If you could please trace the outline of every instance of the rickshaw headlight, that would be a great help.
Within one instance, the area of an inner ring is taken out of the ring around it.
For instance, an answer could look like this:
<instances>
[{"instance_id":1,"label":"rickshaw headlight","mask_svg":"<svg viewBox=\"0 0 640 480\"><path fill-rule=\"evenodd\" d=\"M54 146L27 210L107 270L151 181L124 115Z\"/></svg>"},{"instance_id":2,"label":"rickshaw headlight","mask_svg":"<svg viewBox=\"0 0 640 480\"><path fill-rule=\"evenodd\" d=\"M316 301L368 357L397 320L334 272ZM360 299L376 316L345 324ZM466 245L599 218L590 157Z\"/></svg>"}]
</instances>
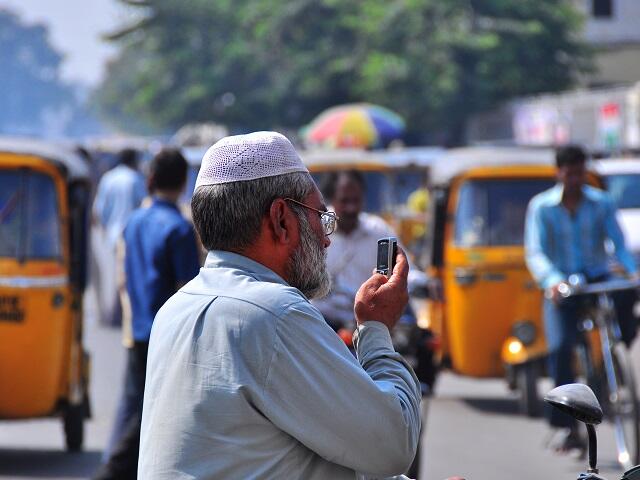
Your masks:
<instances>
[{"instance_id":1,"label":"rickshaw headlight","mask_svg":"<svg viewBox=\"0 0 640 480\"><path fill-rule=\"evenodd\" d=\"M535 341L537 332L534 324L530 321L521 321L514 324L512 328L512 334L525 346L531 345Z\"/></svg>"},{"instance_id":2,"label":"rickshaw headlight","mask_svg":"<svg viewBox=\"0 0 640 480\"><path fill-rule=\"evenodd\" d=\"M511 354L515 355L519 354L522 350L523 346L521 342L521 341L516 339L511 341L508 346L508 349Z\"/></svg>"}]
</instances>

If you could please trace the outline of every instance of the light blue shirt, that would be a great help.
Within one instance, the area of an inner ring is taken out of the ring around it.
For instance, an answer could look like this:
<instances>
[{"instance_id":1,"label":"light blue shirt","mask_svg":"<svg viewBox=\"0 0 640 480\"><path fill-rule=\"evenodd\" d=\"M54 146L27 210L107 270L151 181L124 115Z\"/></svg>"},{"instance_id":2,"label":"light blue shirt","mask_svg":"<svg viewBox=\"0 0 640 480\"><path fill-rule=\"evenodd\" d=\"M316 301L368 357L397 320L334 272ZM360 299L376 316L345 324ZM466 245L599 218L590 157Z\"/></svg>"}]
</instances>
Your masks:
<instances>
[{"instance_id":1,"label":"light blue shirt","mask_svg":"<svg viewBox=\"0 0 640 480\"><path fill-rule=\"evenodd\" d=\"M119 165L104 174L98 185L93 208L94 213L106 231L107 237L112 246L115 246L126 225L130 215L141 203L147 193L143 175L137 171L125 165Z\"/></svg>"},{"instance_id":2,"label":"light blue shirt","mask_svg":"<svg viewBox=\"0 0 640 480\"><path fill-rule=\"evenodd\" d=\"M380 322L365 322L356 336L357 360L302 293L265 266L232 252L212 251L198 276L171 298L157 313L150 336L139 461L139 479L276 479L335 480L356 478L356 470L378 478L404 473L414 457L420 431L420 385L411 368L393 349L388 329Z\"/></svg>"},{"instance_id":3,"label":"light blue shirt","mask_svg":"<svg viewBox=\"0 0 640 480\"><path fill-rule=\"evenodd\" d=\"M629 274L636 272L636 265L632 256L625 247L623 234L616 220L614 203L608 193L589 186L583 186L583 198L573 216L562 204L563 187L560 183L552 188L537 195L529 203L525 225L525 241L526 263L532 275L542 288L548 288L567 279L570 274L579 273L591 278L609 273L609 262L605 244L607 240L611 241L615 249L616 258Z\"/></svg>"}]
</instances>

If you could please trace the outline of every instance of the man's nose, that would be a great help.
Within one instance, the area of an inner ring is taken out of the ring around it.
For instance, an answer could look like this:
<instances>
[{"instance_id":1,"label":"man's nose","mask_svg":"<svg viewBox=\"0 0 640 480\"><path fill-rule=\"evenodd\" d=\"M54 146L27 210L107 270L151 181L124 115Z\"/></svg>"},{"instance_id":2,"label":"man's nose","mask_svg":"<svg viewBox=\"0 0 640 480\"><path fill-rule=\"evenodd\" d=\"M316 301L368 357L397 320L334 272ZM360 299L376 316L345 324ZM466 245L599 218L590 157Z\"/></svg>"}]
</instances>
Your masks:
<instances>
[{"instance_id":1,"label":"man's nose","mask_svg":"<svg viewBox=\"0 0 640 480\"><path fill-rule=\"evenodd\" d=\"M331 241L328 235L325 235L323 245L324 243L324 248L328 248L330 246L331 242Z\"/></svg>"}]
</instances>

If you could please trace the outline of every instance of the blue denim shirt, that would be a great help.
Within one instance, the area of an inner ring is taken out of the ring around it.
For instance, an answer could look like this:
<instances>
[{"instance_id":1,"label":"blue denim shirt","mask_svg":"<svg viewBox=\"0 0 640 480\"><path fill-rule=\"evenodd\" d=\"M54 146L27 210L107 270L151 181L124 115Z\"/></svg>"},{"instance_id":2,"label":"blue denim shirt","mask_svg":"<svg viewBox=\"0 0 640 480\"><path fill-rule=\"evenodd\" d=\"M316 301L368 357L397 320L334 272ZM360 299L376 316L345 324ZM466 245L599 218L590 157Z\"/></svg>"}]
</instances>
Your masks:
<instances>
[{"instance_id":1,"label":"blue denim shirt","mask_svg":"<svg viewBox=\"0 0 640 480\"><path fill-rule=\"evenodd\" d=\"M537 195L529 203L525 225L525 257L528 268L541 288L548 288L568 278L570 274L579 273L591 278L609 273L608 255L605 246L606 241L611 241L615 249L615 256L628 273L636 273L636 267L633 257L625 247L623 234L616 219L614 203L608 193L589 186L583 186L583 197L574 216L562 205L563 186L559 184Z\"/></svg>"},{"instance_id":2,"label":"blue denim shirt","mask_svg":"<svg viewBox=\"0 0 640 480\"><path fill-rule=\"evenodd\" d=\"M393 348L387 327L378 322L365 322L356 338L357 360L303 294L269 269L249 258L229 252L211 251L199 275L173 296L158 313L152 329L148 358L139 461L139 478L158 480L200 479L256 479L355 480L357 471L382 476L401 474L412 461L420 430L420 386L411 368Z\"/></svg>"}]
</instances>

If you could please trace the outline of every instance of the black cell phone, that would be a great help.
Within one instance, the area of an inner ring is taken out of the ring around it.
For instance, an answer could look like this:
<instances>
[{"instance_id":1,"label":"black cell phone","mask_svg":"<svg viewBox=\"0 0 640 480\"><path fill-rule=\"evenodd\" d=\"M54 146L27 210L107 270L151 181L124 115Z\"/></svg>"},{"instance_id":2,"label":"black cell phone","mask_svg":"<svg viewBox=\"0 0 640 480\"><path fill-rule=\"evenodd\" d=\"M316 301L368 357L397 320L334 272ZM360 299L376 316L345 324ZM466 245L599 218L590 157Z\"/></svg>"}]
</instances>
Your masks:
<instances>
[{"instance_id":1,"label":"black cell phone","mask_svg":"<svg viewBox=\"0 0 640 480\"><path fill-rule=\"evenodd\" d=\"M390 277L396 262L397 250L397 239L394 237L386 237L378 240L377 245L377 259L376 272L384 275Z\"/></svg>"}]
</instances>

